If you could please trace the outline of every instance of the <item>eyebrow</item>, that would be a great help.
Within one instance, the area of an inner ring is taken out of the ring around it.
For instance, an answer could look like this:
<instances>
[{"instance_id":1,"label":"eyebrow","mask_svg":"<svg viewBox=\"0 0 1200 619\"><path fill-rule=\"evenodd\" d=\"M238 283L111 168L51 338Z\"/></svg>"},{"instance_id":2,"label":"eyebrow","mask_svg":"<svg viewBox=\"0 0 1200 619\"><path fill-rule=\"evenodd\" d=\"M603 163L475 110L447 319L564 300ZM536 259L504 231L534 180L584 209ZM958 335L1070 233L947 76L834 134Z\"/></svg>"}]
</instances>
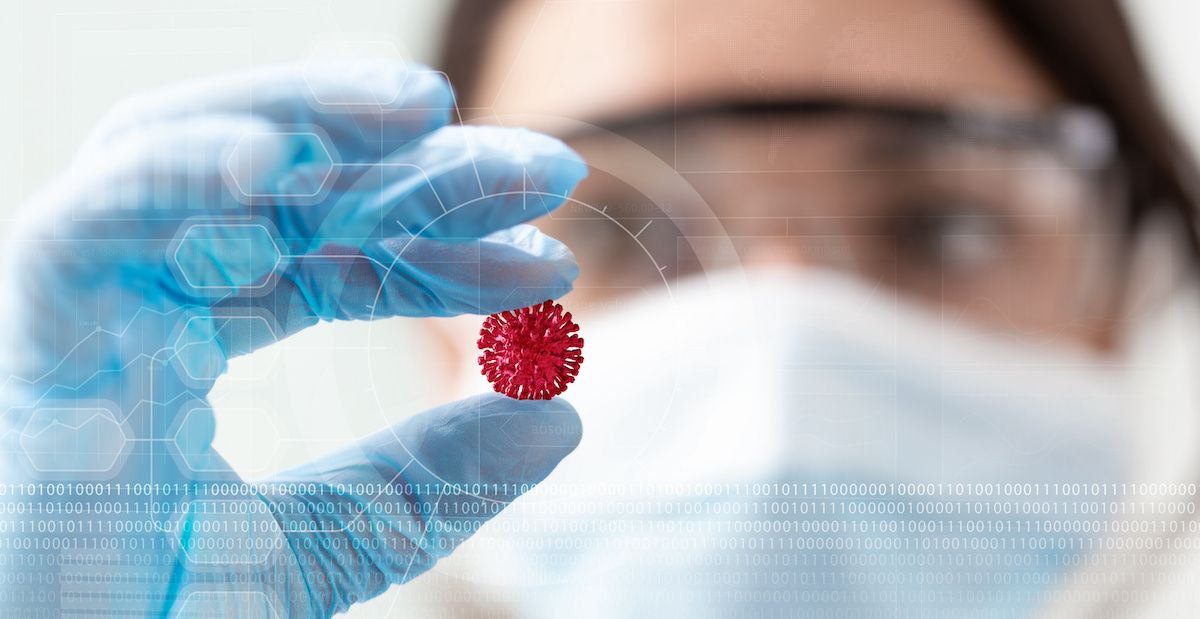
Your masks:
<instances>
[{"instance_id":1,"label":"eyebrow","mask_svg":"<svg viewBox=\"0 0 1200 619\"><path fill-rule=\"evenodd\" d=\"M1003 135L1010 138L1044 138L1055 133L1055 119L1063 110L1049 110L1044 113L1016 113L1011 110L955 105L941 106L904 101L871 100L825 96L769 100L737 100L662 106L639 113L604 117L589 123L589 127L570 130L558 135L565 140L607 133L624 134L699 120L718 118L760 119L764 117L790 115L816 118L846 114L858 114L933 126L956 128L979 134Z\"/></svg>"},{"instance_id":2,"label":"eyebrow","mask_svg":"<svg viewBox=\"0 0 1200 619\"><path fill-rule=\"evenodd\" d=\"M575 137L586 134L606 132L620 133L692 120L716 117L751 118L775 115L806 115L815 117L851 113L859 113L912 120L935 122L947 120L955 115L939 107L901 102L867 101L833 97L812 97L777 100L747 101L743 100L723 101L658 107L636 114L604 117L590 123L595 128L571 131L562 137Z\"/></svg>"}]
</instances>

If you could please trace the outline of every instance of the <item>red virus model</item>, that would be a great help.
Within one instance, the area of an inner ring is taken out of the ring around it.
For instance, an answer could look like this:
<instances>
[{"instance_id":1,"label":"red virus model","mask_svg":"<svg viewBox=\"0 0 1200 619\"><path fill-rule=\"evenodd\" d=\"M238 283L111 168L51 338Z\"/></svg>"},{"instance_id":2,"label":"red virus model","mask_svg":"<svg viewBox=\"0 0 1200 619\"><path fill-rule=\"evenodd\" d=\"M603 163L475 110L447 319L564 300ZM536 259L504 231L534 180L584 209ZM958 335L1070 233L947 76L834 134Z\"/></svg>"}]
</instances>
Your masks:
<instances>
[{"instance_id":1,"label":"red virus model","mask_svg":"<svg viewBox=\"0 0 1200 619\"><path fill-rule=\"evenodd\" d=\"M538 399L547 400L564 392L575 379L583 359L580 352L585 341L576 334L580 327L572 321L570 312L563 313L563 306L548 300L540 304L490 315L484 322L477 345L484 352L478 359L483 372L496 391L516 399Z\"/></svg>"}]
</instances>

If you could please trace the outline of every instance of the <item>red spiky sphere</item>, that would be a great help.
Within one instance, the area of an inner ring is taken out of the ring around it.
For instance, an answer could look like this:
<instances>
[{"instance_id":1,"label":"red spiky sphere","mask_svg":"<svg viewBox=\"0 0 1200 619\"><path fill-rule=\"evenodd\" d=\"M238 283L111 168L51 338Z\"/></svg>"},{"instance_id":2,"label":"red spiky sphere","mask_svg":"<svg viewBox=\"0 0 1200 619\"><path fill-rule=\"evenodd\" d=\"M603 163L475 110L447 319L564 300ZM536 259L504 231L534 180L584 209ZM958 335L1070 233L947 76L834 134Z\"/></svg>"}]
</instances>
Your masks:
<instances>
[{"instance_id":1,"label":"red spiky sphere","mask_svg":"<svg viewBox=\"0 0 1200 619\"><path fill-rule=\"evenodd\" d=\"M577 375L583 359L580 352L585 341L576 334L580 327L572 321L570 312L563 313L563 306L548 300L540 304L490 315L484 322L477 345L484 352L478 359L482 371L496 391L516 399L538 399L547 400L564 392Z\"/></svg>"}]
</instances>

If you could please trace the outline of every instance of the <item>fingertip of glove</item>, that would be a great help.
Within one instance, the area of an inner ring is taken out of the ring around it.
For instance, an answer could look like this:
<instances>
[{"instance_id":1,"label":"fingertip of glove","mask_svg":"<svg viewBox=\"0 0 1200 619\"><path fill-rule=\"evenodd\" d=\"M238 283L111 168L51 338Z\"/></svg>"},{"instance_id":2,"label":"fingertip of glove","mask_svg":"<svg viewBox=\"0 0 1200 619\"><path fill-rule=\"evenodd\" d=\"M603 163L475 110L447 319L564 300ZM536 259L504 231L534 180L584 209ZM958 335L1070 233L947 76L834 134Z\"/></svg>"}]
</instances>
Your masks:
<instances>
[{"instance_id":1,"label":"fingertip of glove","mask_svg":"<svg viewBox=\"0 0 1200 619\"><path fill-rule=\"evenodd\" d=\"M549 166L545 171L545 179L549 185L543 188L544 193L565 197L588 175L587 165L579 154L559 139L545 134L521 128L508 130L515 134L510 139L514 146L511 151L518 162L525 165L530 165L536 161Z\"/></svg>"},{"instance_id":2,"label":"fingertip of glove","mask_svg":"<svg viewBox=\"0 0 1200 619\"><path fill-rule=\"evenodd\" d=\"M539 279L546 286L559 291L550 297L555 298L571 291L573 282L578 278L580 271L577 258L567 245L557 239L542 232L535 226L528 224L519 224L490 234L482 239L484 243L495 243L512 247L536 259L550 268Z\"/></svg>"},{"instance_id":3,"label":"fingertip of glove","mask_svg":"<svg viewBox=\"0 0 1200 619\"><path fill-rule=\"evenodd\" d=\"M544 480L557 465L579 445L582 435L582 423L574 408L562 399L545 401L517 400L495 393L474 396L432 409L368 440L365 449L370 460L399 462L405 456L421 463L421 469L413 472L414 480L425 471L434 478L451 483L480 483L535 484Z\"/></svg>"},{"instance_id":4,"label":"fingertip of glove","mask_svg":"<svg viewBox=\"0 0 1200 619\"><path fill-rule=\"evenodd\" d=\"M428 145L469 153L471 160L478 164L495 161L522 167L531 181L541 186L529 188L535 191L565 197L589 172L581 156L559 139L551 136L524 128L477 125L457 125L448 127L430 136L427 140Z\"/></svg>"},{"instance_id":5,"label":"fingertip of glove","mask_svg":"<svg viewBox=\"0 0 1200 619\"><path fill-rule=\"evenodd\" d=\"M531 448L529 453L558 461L574 450L582 438L582 421L575 408L561 397L548 400L520 400L496 393L477 396L477 405L484 416L497 416L504 434L516 448Z\"/></svg>"},{"instance_id":6,"label":"fingertip of glove","mask_svg":"<svg viewBox=\"0 0 1200 619\"><path fill-rule=\"evenodd\" d=\"M456 104L455 94L446 74L420 65L408 68L402 91L392 107L422 110L427 113L428 122L423 131L427 133L446 125L451 122Z\"/></svg>"}]
</instances>

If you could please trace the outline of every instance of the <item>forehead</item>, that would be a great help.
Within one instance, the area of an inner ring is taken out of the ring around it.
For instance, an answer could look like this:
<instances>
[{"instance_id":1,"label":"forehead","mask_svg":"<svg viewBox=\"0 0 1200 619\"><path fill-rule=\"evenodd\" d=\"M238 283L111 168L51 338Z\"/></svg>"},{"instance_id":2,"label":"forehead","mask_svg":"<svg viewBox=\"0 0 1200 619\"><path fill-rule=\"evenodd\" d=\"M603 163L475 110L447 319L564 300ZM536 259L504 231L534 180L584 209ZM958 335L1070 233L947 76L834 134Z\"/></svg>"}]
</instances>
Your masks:
<instances>
[{"instance_id":1,"label":"forehead","mask_svg":"<svg viewBox=\"0 0 1200 619\"><path fill-rule=\"evenodd\" d=\"M727 100L760 100L826 94L929 103L988 101L1020 107L1038 107L1060 98L1054 87L980 0L516 0L501 16L482 65L476 99L466 103L480 114L538 114L593 120L685 103Z\"/></svg>"}]
</instances>

